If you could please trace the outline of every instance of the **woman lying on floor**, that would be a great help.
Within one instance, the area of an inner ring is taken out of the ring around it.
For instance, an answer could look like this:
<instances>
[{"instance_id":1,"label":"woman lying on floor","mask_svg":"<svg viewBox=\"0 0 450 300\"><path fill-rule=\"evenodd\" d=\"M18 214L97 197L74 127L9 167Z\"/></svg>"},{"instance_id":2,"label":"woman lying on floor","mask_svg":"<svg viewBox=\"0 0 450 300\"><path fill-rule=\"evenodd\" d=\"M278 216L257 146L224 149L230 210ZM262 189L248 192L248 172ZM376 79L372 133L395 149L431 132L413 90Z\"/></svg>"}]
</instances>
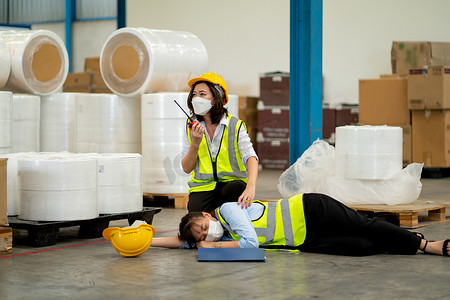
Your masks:
<instances>
[{"instance_id":1,"label":"woman lying on floor","mask_svg":"<svg viewBox=\"0 0 450 300\"><path fill-rule=\"evenodd\" d=\"M191 212L182 218L179 228L179 235L172 237L153 239L152 246L174 248L257 248L290 249L318 253L341 255L360 256L384 253L410 255L416 254L418 249L426 253L446 256L450 255L450 239L438 241L426 241L422 234L412 232L377 218L369 218L348 207L325 194L303 194L273 202L266 202L254 201L250 207L243 209L233 201L224 204L215 210L214 215L204 212Z\"/></svg>"}]
</instances>

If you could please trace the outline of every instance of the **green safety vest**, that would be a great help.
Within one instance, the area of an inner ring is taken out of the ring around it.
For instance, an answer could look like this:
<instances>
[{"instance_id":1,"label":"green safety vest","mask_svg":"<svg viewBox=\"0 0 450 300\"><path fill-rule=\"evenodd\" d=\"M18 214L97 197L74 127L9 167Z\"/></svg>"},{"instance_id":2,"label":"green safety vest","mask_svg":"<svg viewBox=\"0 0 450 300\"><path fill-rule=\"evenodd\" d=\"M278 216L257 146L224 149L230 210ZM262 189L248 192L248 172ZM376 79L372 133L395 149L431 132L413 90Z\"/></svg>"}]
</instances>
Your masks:
<instances>
[{"instance_id":1,"label":"green safety vest","mask_svg":"<svg viewBox=\"0 0 450 300\"><path fill-rule=\"evenodd\" d=\"M269 202L253 201L263 204L265 208L262 216L256 220L251 220L257 234L260 247L273 248L294 248L303 244L306 236L306 227L303 206L303 193L290 198L282 199L275 202ZM232 229L220 213L220 207L215 210L216 216L226 230L227 229L234 240L240 240L239 236Z\"/></svg>"},{"instance_id":2,"label":"green safety vest","mask_svg":"<svg viewBox=\"0 0 450 300\"><path fill-rule=\"evenodd\" d=\"M246 168L242 162L242 158L238 148L238 137L239 129L242 125L246 128L245 123L234 116L228 115L229 126L225 126L221 140L219 150L216 157L212 157L208 147L206 138L204 135L199 146L196 165L191 175L190 181L188 182L189 188L189 193L193 192L208 191L214 190L217 182L225 182L240 179L247 183L248 175ZM191 144L190 129L187 125L187 133L190 145Z\"/></svg>"}]
</instances>

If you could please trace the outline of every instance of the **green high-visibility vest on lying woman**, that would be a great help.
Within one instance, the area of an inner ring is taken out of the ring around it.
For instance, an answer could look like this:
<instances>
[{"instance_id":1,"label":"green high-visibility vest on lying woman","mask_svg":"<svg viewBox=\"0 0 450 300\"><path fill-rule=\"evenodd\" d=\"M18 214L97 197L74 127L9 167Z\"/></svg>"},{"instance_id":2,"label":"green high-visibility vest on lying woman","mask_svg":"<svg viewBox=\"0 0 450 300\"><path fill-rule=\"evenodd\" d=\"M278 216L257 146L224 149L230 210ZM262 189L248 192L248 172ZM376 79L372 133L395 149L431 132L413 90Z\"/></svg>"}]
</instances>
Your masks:
<instances>
[{"instance_id":1,"label":"green high-visibility vest on lying woman","mask_svg":"<svg viewBox=\"0 0 450 300\"><path fill-rule=\"evenodd\" d=\"M183 248L196 247L234 248L252 248L257 247L294 250L309 252L343 255L361 256L381 253L404 254L416 254L418 249L425 250L426 244L422 234L412 232L378 218L369 218L350 208L338 201L324 194L311 193L297 195L293 197L272 202L255 201L250 207L243 209L235 203L225 203L215 210L214 214L204 213L190 213L181 218L178 242L171 245ZM449 242L440 241L438 254L445 255L450 251L444 250ZM154 245L162 246L168 244L164 241L158 242ZM426 251L434 250L434 246Z\"/></svg>"},{"instance_id":2,"label":"green high-visibility vest on lying woman","mask_svg":"<svg viewBox=\"0 0 450 300\"><path fill-rule=\"evenodd\" d=\"M260 217L251 221L257 235L259 246L266 247L271 247L278 248L278 246L289 247L295 248L303 244L306 236L306 228L303 207L303 195L301 194L287 199L283 199L276 202L269 202L253 201L256 209L257 203L263 206L263 211ZM223 227L228 231L233 239L239 241L240 237L227 222L220 212L221 208L217 208L215 212L216 218L221 222Z\"/></svg>"}]
</instances>

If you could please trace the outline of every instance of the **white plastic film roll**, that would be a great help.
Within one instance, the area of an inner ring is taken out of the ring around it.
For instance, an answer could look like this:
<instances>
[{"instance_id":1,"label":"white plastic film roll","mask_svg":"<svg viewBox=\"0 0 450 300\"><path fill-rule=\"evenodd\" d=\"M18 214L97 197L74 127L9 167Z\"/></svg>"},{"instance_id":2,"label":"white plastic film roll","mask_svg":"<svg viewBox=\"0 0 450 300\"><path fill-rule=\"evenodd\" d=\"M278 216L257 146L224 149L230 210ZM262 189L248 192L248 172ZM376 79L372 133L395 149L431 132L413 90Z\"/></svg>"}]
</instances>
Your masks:
<instances>
[{"instance_id":1,"label":"white plastic film roll","mask_svg":"<svg viewBox=\"0 0 450 300\"><path fill-rule=\"evenodd\" d=\"M183 145L183 139L186 132L186 125L187 117L174 102L175 99L189 115L186 102L188 93L157 93L142 95L142 144L143 166L143 192L155 194L176 193L187 193L189 176L181 168L181 153Z\"/></svg>"},{"instance_id":2,"label":"white plastic film roll","mask_svg":"<svg viewBox=\"0 0 450 300\"><path fill-rule=\"evenodd\" d=\"M229 114L230 114L238 118L239 118L239 109L238 96L236 95L229 95L229 100L226 106L225 104L226 109L227 108Z\"/></svg>"},{"instance_id":3,"label":"white plastic film roll","mask_svg":"<svg viewBox=\"0 0 450 300\"><path fill-rule=\"evenodd\" d=\"M119 95L132 97L151 92L169 91L175 92L188 90L187 81L195 75L207 72L208 66L208 56L205 46L198 37L191 33L186 32L140 28L122 28L111 34L103 46L100 57L100 64L102 76L107 86L115 93Z\"/></svg>"},{"instance_id":4,"label":"white plastic film roll","mask_svg":"<svg viewBox=\"0 0 450 300\"><path fill-rule=\"evenodd\" d=\"M11 66L11 62L9 50L7 45L3 38L0 35L0 90L4 88L8 79L10 72Z\"/></svg>"},{"instance_id":5,"label":"white plastic film roll","mask_svg":"<svg viewBox=\"0 0 450 300\"><path fill-rule=\"evenodd\" d=\"M12 123L13 95L11 92L0 91L0 149L8 149L8 151L11 151L12 145Z\"/></svg>"},{"instance_id":6,"label":"white plastic film roll","mask_svg":"<svg viewBox=\"0 0 450 300\"><path fill-rule=\"evenodd\" d=\"M27 153L22 153L0 154L2 158L8 158L7 165L7 216L13 216L18 215L20 211L20 190L17 172L17 161L20 157L34 155L36 154L32 152L25 152Z\"/></svg>"},{"instance_id":7,"label":"white plastic film roll","mask_svg":"<svg viewBox=\"0 0 450 300\"><path fill-rule=\"evenodd\" d=\"M381 126L367 126L342 126L336 128L336 175L349 179L371 179L375 180L382 179L387 179L393 176L397 172L401 171L402 167L403 144L401 127Z\"/></svg>"},{"instance_id":8,"label":"white plastic film roll","mask_svg":"<svg viewBox=\"0 0 450 300\"><path fill-rule=\"evenodd\" d=\"M76 95L77 110L76 108L76 152L98 152L96 153L109 152L141 153L141 110L140 99L126 98L111 94L84 94L80 93Z\"/></svg>"},{"instance_id":9,"label":"white plastic film roll","mask_svg":"<svg viewBox=\"0 0 450 300\"><path fill-rule=\"evenodd\" d=\"M20 219L37 221L61 221L80 220L97 218L99 216L98 209L96 189L92 189L88 190L71 190L66 191L62 190L58 191L21 190L21 204L19 217Z\"/></svg>"},{"instance_id":10,"label":"white plastic film roll","mask_svg":"<svg viewBox=\"0 0 450 300\"><path fill-rule=\"evenodd\" d=\"M30 30L28 31L8 31L0 32L9 49L11 60L11 69L9 77L6 84L6 88L14 92L21 92L42 95L46 95L59 91L67 77L68 69L68 56L66 48L62 40L53 32L46 30Z\"/></svg>"},{"instance_id":11,"label":"white plastic film roll","mask_svg":"<svg viewBox=\"0 0 450 300\"><path fill-rule=\"evenodd\" d=\"M18 172L20 179L21 190L46 191L58 191L85 190L96 189L96 176L97 162L95 159L84 156L79 156L73 155L63 156L40 154L33 156L21 157L18 161Z\"/></svg>"},{"instance_id":12,"label":"white plastic film roll","mask_svg":"<svg viewBox=\"0 0 450 300\"><path fill-rule=\"evenodd\" d=\"M57 93L50 95L41 97L41 112L40 135L40 151L62 151L75 152L76 134L76 93Z\"/></svg>"},{"instance_id":13,"label":"white plastic film roll","mask_svg":"<svg viewBox=\"0 0 450 300\"><path fill-rule=\"evenodd\" d=\"M98 217L97 186L97 180L96 176L97 166L97 160L86 155L81 155L66 153L37 153L33 155L25 155L18 158L17 166L20 185L20 209L19 218L28 220L43 221L56 221L90 219Z\"/></svg>"},{"instance_id":14,"label":"white plastic film roll","mask_svg":"<svg viewBox=\"0 0 450 300\"><path fill-rule=\"evenodd\" d=\"M39 152L40 148L39 144L40 138L40 97L35 95L13 94L13 144L12 149L13 153L32 151Z\"/></svg>"}]
</instances>

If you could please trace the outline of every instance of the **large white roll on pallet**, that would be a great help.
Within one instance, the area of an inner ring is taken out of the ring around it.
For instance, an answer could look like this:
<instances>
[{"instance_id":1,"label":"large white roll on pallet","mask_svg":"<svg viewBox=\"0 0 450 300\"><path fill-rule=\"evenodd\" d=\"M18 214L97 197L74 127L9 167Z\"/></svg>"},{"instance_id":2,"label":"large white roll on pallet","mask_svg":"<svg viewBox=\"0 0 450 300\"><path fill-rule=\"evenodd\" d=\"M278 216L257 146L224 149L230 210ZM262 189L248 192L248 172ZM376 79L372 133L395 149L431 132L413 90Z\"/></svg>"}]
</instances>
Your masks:
<instances>
[{"instance_id":1,"label":"large white roll on pallet","mask_svg":"<svg viewBox=\"0 0 450 300\"><path fill-rule=\"evenodd\" d=\"M11 66L11 62L9 50L7 45L3 38L0 35L0 90L4 88L9 77Z\"/></svg>"},{"instance_id":2,"label":"large white roll on pallet","mask_svg":"<svg viewBox=\"0 0 450 300\"><path fill-rule=\"evenodd\" d=\"M99 213L102 214L121 213L137 211L141 211L143 207L142 170L142 155L135 153L107 153L94 155L97 159L98 163L97 182L97 193Z\"/></svg>"},{"instance_id":3,"label":"large white roll on pallet","mask_svg":"<svg viewBox=\"0 0 450 300\"><path fill-rule=\"evenodd\" d=\"M9 91L28 93L42 95L47 95L60 90L67 76L68 70L68 56L66 48L62 40L53 32L46 30L31 30L27 31L8 31L0 32L0 35L4 40L8 47L11 60L11 67L10 74L5 86Z\"/></svg>"},{"instance_id":4,"label":"large white roll on pallet","mask_svg":"<svg viewBox=\"0 0 450 300\"><path fill-rule=\"evenodd\" d=\"M230 114L238 118L239 118L239 109L238 96L236 95L229 95L229 100L226 106L225 104L226 109L227 108L229 114Z\"/></svg>"},{"instance_id":5,"label":"large white roll on pallet","mask_svg":"<svg viewBox=\"0 0 450 300\"><path fill-rule=\"evenodd\" d=\"M347 179L367 179L374 180L391 178L396 173L402 170L402 160L403 150L402 127L380 126L367 126L342 126L336 128L336 167L335 171L337 176L343 177Z\"/></svg>"},{"instance_id":6,"label":"large white roll on pallet","mask_svg":"<svg viewBox=\"0 0 450 300\"><path fill-rule=\"evenodd\" d=\"M39 96L35 95L17 94L13 94L13 141L12 152L14 153L31 151L38 152L40 151L40 103L41 101Z\"/></svg>"},{"instance_id":7,"label":"large white roll on pallet","mask_svg":"<svg viewBox=\"0 0 450 300\"><path fill-rule=\"evenodd\" d=\"M102 49L100 59L101 74L107 86L116 94L130 97L139 96L145 93L167 91L173 92L188 91L187 81L194 76L207 72L208 66L208 56L205 46L198 37L191 33L187 32L141 28L123 28L116 31L109 36Z\"/></svg>"},{"instance_id":8,"label":"large white roll on pallet","mask_svg":"<svg viewBox=\"0 0 450 300\"><path fill-rule=\"evenodd\" d=\"M20 209L19 218L27 220L42 221L60 221L90 219L98 217L97 188L97 180L96 176L97 166L97 160L83 155L54 155L52 153L21 157L18 161L18 174L20 182Z\"/></svg>"},{"instance_id":9,"label":"large white roll on pallet","mask_svg":"<svg viewBox=\"0 0 450 300\"><path fill-rule=\"evenodd\" d=\"M13 94L10 92L0 91L0 152L5 153L10 153L12 149L12 122L13 118L12 114L13 104Z\"/></svg>"},{"instance_id":10,"label":"large white roll on pallet","mask_svg":"<svg viewBox=\"0 0 450 300\"><path fill-rule=\"evenodd\" d=\"M62 151L75 152L76 136L76 93L56 93L51 95L41 97L41 112L40 135L40 151L51 152L57 152Z\"/></svg>"},{"instance_id":11,"label":"large white roll on pallet","mask_svg":"<svg viewBox=\"0 0 450 300\"><path fill-rule=\"evenodd\" d=\"M181 168L181 155L183 144L183 138L186 133L186 123L187 117L174 102L175 99L189 115L189 111L186 104L188 93L155 93L142 95L142 144L143 166L143 191L147 193L156 194L179 193L187 193L189 176Z\"/></svg>"}]
</instances>

